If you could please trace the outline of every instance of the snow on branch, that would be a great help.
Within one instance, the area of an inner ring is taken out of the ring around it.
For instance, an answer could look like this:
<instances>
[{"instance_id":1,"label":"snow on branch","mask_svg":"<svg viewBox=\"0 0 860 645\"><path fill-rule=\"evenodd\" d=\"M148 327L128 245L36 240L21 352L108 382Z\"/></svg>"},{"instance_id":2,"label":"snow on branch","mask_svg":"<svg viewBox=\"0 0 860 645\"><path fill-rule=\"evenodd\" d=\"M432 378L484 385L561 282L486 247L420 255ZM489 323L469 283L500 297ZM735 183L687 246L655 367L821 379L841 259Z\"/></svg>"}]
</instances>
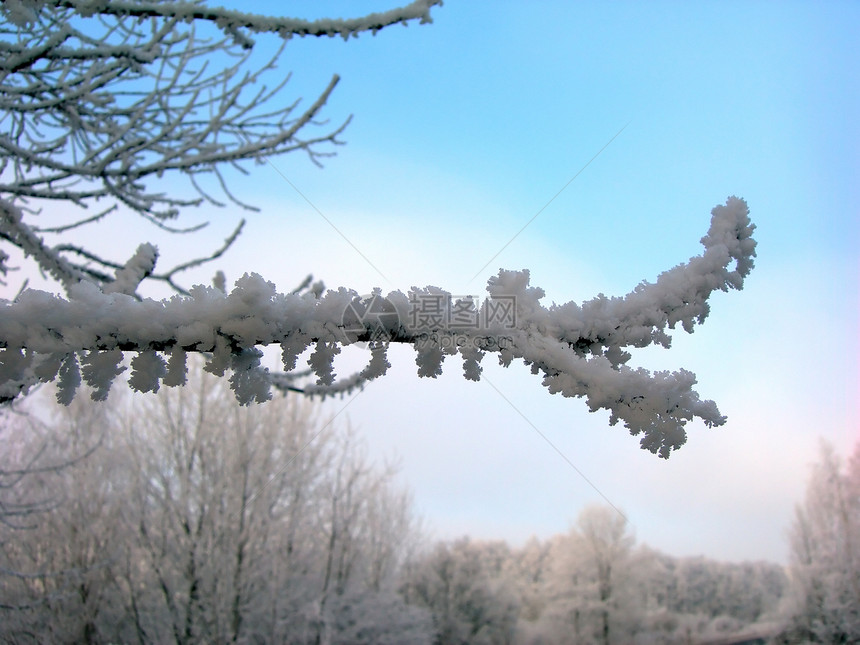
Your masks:
<instances>
[{"instance_id":1,"label":"snow on branch","mask_svg":"<svg viewBox=\"0 0 860 645\"><path fill-rule=\"evenodd\" d=\"M72 9L85 16L97 14L139 18L170 18L187 22L196 20L211 22L226 33L234 37L238 43L246 47L252 47L254 43L239 30L246 30L252 33L273 33L285 38L293 35L306 36L340 36L345 39L369 31L374 34L384 28L398 23L406 25L411 21L417 20L422 24L432 23L430 11L433 6L444 4L441 0L416 0L405 6L382 12L375 12L359 18L345 19L326 18L312 21L300 19L243 13L218 7L207 7L202 0L170 2L147 2L139 0L107 0L99 2L92 0L42 0L47 4Z\"/></svg>"},{"instance_id":2,"label":"snow on branch","mask_svg":"<svg viewBox=\"0 0 860 645\"><path fill-rule=\"evenodd\" d=\"M6 0L0 8L0 200L20 211L19 223L4 222L0 242L16 246L64 285L81 274L101 284L118 263L83 245L56 245L51 251L36 233L56 234L97 224L113 214L134 213L169 232L187 233L199 229L175 224L184 210L207 202L222 207L229 201L246 210L257 210L236 198L227 187L226 168L247 174L247 165L292 152L304 152L315 165L332 156L351 117L331 126L322 113L340 79L336 74L322 84L320 94L310 102L282 98L291 76L279 67L288 36L295 35L354 35L412 21L431 22L430 11L440 0L417 0L401 8L352 19L307 20L246 14L208 5L202 1L78 0ZM271 52L256 52L250 34L281 36ZM41 230L33 221L42 210L67 219ZM188 191L164 193L165 175L184 178ZM173 271L148 277L164 280L182 294ZM8 251L0 251L0 274L7 268ZM218 250L210 257L191 261L194 265L221 254Z\"/></svg>"},{"instance_id":3,"label":"snow on branch","mask_svg":"<svg viewBox=\"0 0 860 645\"><path fill-rule=\"evenodd\" d=\"M693 388L696 376L685 370L655 373L627 366L630 348L670 344L669 331L679 325L689 333L708 316L707 298L716 290L740 289L753 266L756 245L746 201L732 197L712 210L711 228L702 239L705 253L661 274L654 283L643 282L625 297L598 296L582 304L540 305L544 290L529 285L529 271L501 271L487 282L488 295L480 304L434 287L363 296L347 288L279 293L274 285L255 274L242 276L229 294L216 287L194 286L187 295L159 301L134 297L135 283L154 268L155 250L146 245L119 271L112 291L85 279L67 287L67 298L32 290L25 291L13 302L0 302L0 400L12 400L36 383L59 380L59 400L69 402L82 379L96 389L94 396L105 398L113 378L122 371L123 352L134 352L129 383L134 390L155 391L159 386L184 384L186 353L203 352L209 355L208 371L220 375L232 370L231 385L240 403L267 400L272 385L294 389L298 357L311 349L308 364L318 382L304 391L321 395L345 391L385 374L390 366L385 354L391 343L412 344L420 377L440 375L445 357L461 355L465 379L480 380L482 358L493 352L504 367L519 359L540 375L547 390L568 397L584 397L590 410L608 409L612 425L621 420L633 435L642 435L642 447L665 458L686 441L685 424L696 417L713 427L726 422L713 401L701 400ZM343 346L366 342L370 350L367 367L357 374L337 382L332 362ZM260 366L261 347L273 344L280 344L285 374L270 374Z\"/></svg>"}]
</instances>

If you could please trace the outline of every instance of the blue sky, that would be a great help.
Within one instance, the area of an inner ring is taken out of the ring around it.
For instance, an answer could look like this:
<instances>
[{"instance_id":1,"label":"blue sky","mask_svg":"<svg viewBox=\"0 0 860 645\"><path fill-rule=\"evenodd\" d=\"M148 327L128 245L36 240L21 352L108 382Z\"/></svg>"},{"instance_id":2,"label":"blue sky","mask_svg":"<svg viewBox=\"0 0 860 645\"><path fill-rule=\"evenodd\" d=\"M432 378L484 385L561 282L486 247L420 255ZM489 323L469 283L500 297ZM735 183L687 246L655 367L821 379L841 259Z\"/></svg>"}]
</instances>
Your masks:
<instances>
[{"instance_id":1,"label":"blue sky","mask_svg":"<svg viewBox=\"0 0 860 645\"><path fill-rule=\"evenodd\" d=\"M287 47L279 69L294 72L283 99L313 101L334 72L343 77L325 112L334 125L354 115L337 155L321 171L300 154L270 160L313 204L314 209L269 165L233 182L234 193L262 208L221 264L230 281L255 270L288 291L310 271L331 287L392 290L432 284L457 294L479 293L499 268L532 270L532 284L546 289L546 303L622 294L700 251L712 208L734 193L746 199L757 227L758 259L744 292L714 295L710 319L692 335L679 334L672 349L639 351L630 363L654 369L688 368L698 374L700 395L715 400L730 420L722 429L688 426L689 443L665 462L642 450L622 427L609 427L607 413L589 414L583 401L551 396L522 364L504 370L485 359L485 383L463 381L459 361L447 361L445 375L436 381L418 379L410 349L394 352L390 374L357 395L325 404L357 427L376 457L397 457L428 527L439 537L505 538L515 543L567 530L583 506L608 500L626 512L638 539L666 552L722 558L787 560L786 533L822 436L845 454L859 440L858 365L860 86L858 78L860 6L856 3L726 2L448 2L433 11L433 25L393 27L355 41L294 39ZM233 5L262 14L286 6L295 17L351 16L395 6L390 2L246 2ZM162 240L152 229L126 224L113 237L115 250L147 240L160 243L165 264L188 253L189 239ZM214 222L193 244L215 245L229 233L240 212L208 209L188 216ZM342 373L365 359L357 349L345 356ZM537 432L542 433L575 465L574 469ZM211 268L193 276L208 282Z\"/></svg>"}]
</instances>

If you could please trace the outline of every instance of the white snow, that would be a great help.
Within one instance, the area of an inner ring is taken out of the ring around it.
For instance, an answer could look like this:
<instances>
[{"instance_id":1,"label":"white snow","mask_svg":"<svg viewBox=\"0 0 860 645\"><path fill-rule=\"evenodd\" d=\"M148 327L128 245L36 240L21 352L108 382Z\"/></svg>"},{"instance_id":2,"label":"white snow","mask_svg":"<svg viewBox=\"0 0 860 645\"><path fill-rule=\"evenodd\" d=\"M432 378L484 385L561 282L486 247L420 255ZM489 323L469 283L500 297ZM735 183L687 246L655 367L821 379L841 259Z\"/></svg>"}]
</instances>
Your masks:
<instances>
[{"instance_id":1,"label":"white snow","mask_svg":"<svg viewBox=\"0 0 860 645\"><path fill-rule=\"evenodd\" d=\"M1 301L0 396L10 399L39 381L60 380L59 400L68 404L81 380L77 356L81 356L84 380L95 389L94 398L104 398L115 377L122 372L121 353L132 352L130 388L155 392L161 384L173 386L185 383L185 352L209 352L207 371L220 375L232 369L231 385L240 403L268 400L271 385L285 382L260 367L260 346L280 344L286 372L295 371L298 356L312 346L309 363L317 384L306 388L308 394L342 393L387 373L386 343L373 343L369 363L361 372L336 381L332 361L351 340L343 331L343 314L359 294L345 288L325 292L279 293L274 284L253 273L242 276L228 294L216 287L195 286L187 297L175 296L166 300L138 299L131 295L144 274L153 269L157 251L144 244L104 290L84 278L69 286L67 299L33 289L25 291L15 302ZM497 353L503 366L521 358L552 393L585 398L590 410L608 409L613 424L621 421L635 435L642 434L641 446L665 458L685 442L684 424L696 417L713 426L726 421L712 401L702 401L694 390L695 376L686 370L653 373L626 365L632 354L626 350L651 344L670 345L670 331L679 324L688 333L708 315L707 298L716 290L740 289L753 264L755 248L747 205L742 199L732 197L713 209L710 230L702 239L705 253L661 274L654 284L643 282L624 298L597 297L580 305L573 302L547 308L540 303L545 291L529 285L529 271L503 271L488 280L488 295L480 305L482 325L452 329L443 324L417 326L412 310L423 297L440 303L441 320L464 307L438 286L387 294L401 321L388 340L414 345L419 377L434 377L441 373L444 357L461 354L465 379L480 380L480 360L489 352ZM494 307L513 306L508 317L491 316Z\"/></svg>"}]
</instances>

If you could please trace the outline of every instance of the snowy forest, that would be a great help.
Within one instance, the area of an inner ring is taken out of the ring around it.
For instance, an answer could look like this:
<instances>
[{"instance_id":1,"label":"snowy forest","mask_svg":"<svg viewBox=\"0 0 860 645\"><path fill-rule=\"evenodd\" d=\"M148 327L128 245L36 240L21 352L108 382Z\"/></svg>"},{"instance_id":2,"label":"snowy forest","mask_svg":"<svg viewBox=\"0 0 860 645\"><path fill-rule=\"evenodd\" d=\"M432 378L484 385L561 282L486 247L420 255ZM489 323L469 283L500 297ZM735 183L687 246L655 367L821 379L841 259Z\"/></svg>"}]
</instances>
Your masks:
<instances>
[{"instance_id":1,"label":"snowy forest","mask_svg":"<svg viewBox=\"0 0 860 645\"><path fill-rule=\"evenodd\" d=\"M548 304L527 269L499 269L484 280L486 295L460 298L436 285L362 295L349 284L329 288L311 275L284 291L250 271L229 285L217 264L243 234L244 218L216 249L193 243L207 223L187 223L188 212L226 207L257 214L230 180L285 154L296 154L319 166L343 145L351 117L333 124L325 110L341 79L334 74L308 103L290 95L290 76L277 66L291 38L368 38L401 25L430 30L442 0L421 0L363 17L308 20L249 14L197 0L5 0L0 8L0 285L0 387L0 638L9 643L584 644L860 643L860 445L847 457L823 442L788 534L790 562L731 562L667 554L639 542L623 511L610 505L573 511L568 532L519 544L467 537L438 541L418 513L398 463L372 458L359 431L320 400L355 392L389 372L392 346L414 349L413 373L434 380L457 358L464 381L481 381L485 357L538 377L543 394L583 400L588 411L606 413L610 427L621 424L646 452L665 460L686 444L689 423L716 429L728 421L714 401L700 397L690 370L651 370L629 364L637 349L671 346L674 333L693 333L710 317L712 296L742 290L755 265L757 242L747 200L732 195L701 214L700 253L617 296ZM98 227L117 218L145 222L160 234L186 236L187 257L164 268L157 245L135 239L136 250L121 257ZM343 376L334 359L350 345L363 348L364 367ZM187 284L185 276L212 266L209 284Z\"/></svg>"},{"instance_id":2,"label":"snowy forest","mask_svg":"<svg viewBox=\"0 0 860 645\"><path fill-rule=\"evenodd\" d=\"M504 541L434 541L429 527L421 524L395 465L370 461L357 434L344 424L321 416L317 405L294 395L279 396L263 406L242 407L231 397L226 383L195 365L185 388L164 389L156 395L125 395L105 404L80 396L68 407L52 404L46 391L27 401L41 413L7 410L2 417L3 462L0 478L0 639L9 643L388 643L487 644L592 643L597 644L852 643L860 636L860 444L848 463L824 444L791 528L791 563L787 568L772 562L723 562L700 557L675 557L639 544L620 511L606 506L587 507L572 521L570 532L512 547Z\"/></svg>"}]
</instances>

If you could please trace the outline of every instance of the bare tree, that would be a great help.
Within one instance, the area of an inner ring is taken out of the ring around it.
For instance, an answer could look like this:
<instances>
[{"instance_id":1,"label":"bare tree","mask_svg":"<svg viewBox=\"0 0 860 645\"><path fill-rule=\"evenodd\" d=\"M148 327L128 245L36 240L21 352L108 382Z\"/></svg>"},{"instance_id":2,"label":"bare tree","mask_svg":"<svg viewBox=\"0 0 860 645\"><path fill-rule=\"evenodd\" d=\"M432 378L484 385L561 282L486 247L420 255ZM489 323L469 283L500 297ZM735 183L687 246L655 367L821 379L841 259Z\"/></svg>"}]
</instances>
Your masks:
<instances>
[{"instance_id":1,"label":"bare tree","mask_svg":"<svg viewBox=\"0 0 860 645\"><path fill-rule=\"evenodd\" d=\"M54 419L47 423L32 413L21 419L5 439L5 445L19 447L5 453L4 458L12 462L27 454L12 491L23 501L14 505L16 510L0 529L0 605L0 639L33 631L35 624L46 639L56 642L93 642L97 621L109 621L116 616L117 603L109 588L113 577L111 565L118 551L121 534L102 510L116 506L116 492L122 489L123 472L118 463L91 458L103 448L111 409L80 398L71 406L58 411ZM43 621L45 615L55 615L55 620Z\"/></svg>"},{"instance_id":2,"label":"bare tree","mask_svg":"<svg viewBox=\"0 0 860 645\"><path fill-rule=\"evenodd\" d=\"M791 546L791 577L794 599L787 638L792 642L838 643L857 642L860 637L860 444L846 467L830 445L822 443L819 460L814 466L808 485L804 502L797 507L795 520L790 534Z\"/></svg>"},{"instance_id":3,"label":"bare tree","mask_svg":"<svg viewBox=\"0 0 860 645\"><path fill-rule=\"evenodd\" d=\"M103 442L86 460L31 486L55 492L56 506L41 515L37 532L7 531L2 535L3 568L47 573L26 579L12 578L0 585L0 602L8 620L0 620L0 640L25 639L28 632L41 642L322 642L388 643L399 630L426 642L431 628L426 611L408 607L396 591L405 545L414 539L410 498L394 484L392 469L371 465L355 438L316 416L312 402L296 397L279 397L265 406L239 407L230 395L226 382L196 368L187 387L166 389L154 397L106 406L79 397L53 428L57 455L104 434Z\"/></svg>"},{"instance_id":4,"label":"bare tree","mask_svg":"<svg viewBox=\"0 0 860 645\"><path fill-rule=\"evenodd\" d=\"M685 424L696 417L711 427L726 422L713 401L699 399L690 371L652 373L628 366L630 348L671 344L669 331L679 324L689 333L709 315L708 298L714 290L740 289L752 266L755 247L747 204L735 196L714 208L703 254L660 275L654 284L642 283L623 299L600 296L581 304L540 305L544 290L529 286L529 271L501 271L489 280L484 301L456 300L436 287L362 297L352 290L327 291L307 280L293 293L280 293L259 275L244 275L228 295L223 286L182 288L176 278L183 270L220 256L237 236L241 226L213 253L156 273L156 247L143 243L129 260L108 259L95 250L70 244L49 245L43 238L103 220L119 209L130 210L164 229L189 231L173 223L184 208L218 200L202 180L209 179L228 201L240 202L228 190L221 169L301 150L317 163L338 143L345 124L320 132L312 127L337 81L335 76L310 107L269 108L283 82L270 88L256 84L276 63L279 53L257 70L247 70L256 34L353 36L415 19L427 23L436 0L418 0L402 8L353 20L304 21L242 14L191 2L17 0L3 4L0 32L0 118L9 133L0 136L0 239L6 248L29 257L64 289L64 298L29 289L0 307L0 401L15 399L36 383L58 380L61 402L70 401L83 378L102 399L119 373L124 353L132 352L130 387L153 392L161 385L182 385L186 352L211 352L213 374L232 369L231 384L240 403L268 400L272 386L324 395L349 390L386 373L389 343L407 343L416 349L419 376L437 377L447 356L461 355L465 379L480 380L482 358L494 352L503 366L521 358L554 394L586 398L590 410L608 409L612 425L621 420L644 448L665 458L686 441ZM332 361L343 345L370 342L369 364L360 372L335 381ZM136 291L145 279L162 279L186 296L159 302L141 298ZM169 196L151 185L170 173L187 177L195 191L191 197ZM40 227L34 217L56 202L68 206L73 218L60 226ZM260 368L260 345L280 344L285 372L274 374ZM296 386L296 359L307 350L316 384ZM0 249L0 272L9 271L12 255Z\"/></svg>"},{"instance_id":5,"label":"bare tree","mask_svg":"<svg viewBox=\"0 0 860 645\"><path fill-rule=\"evenodd\" d=\"M509 645L514 642L519 606L519 600L513 587L514 579L507 574L511 564L510 548L503 542L482 542L463 538L450 543L439 543L416 561L408 579L405 591L410 602L432 610L437 642L442 645L483 644Z\"/></svg>"},{"instance_id":6,"label":"bare tree","mask_svg":"<svg viewBox=\"0 0 860 645\"><path fill-rule=\"evenodd\" d=\"M597 603L593 603L599 615L599 641L605 645L614 642L611 632L611 618L618 608L619 580L628 564L634 540L627 530L627 519L615 510L604 507L589 507L582 511L577 520L577 525L591 570L593 583L596 588Z\"/></svg>"},{"instance_id":7,"label":"bare tree","mask_svg":"<svg viewBox=\"0 0 860 645\"><path fill-rule=\"evenodd\" d=\"M631 642L645 604L642 578L646 568L633 549L635 541L629 530L626 518L613 508L589 506L580 513L573 529L566 535L557 536L547 546L547 558L553 565L543 576L536 592L542 597L542 609L528 620L534 632L552 641L569 639L574 642L602 644Z\"/></svg>"}]
</instances>

